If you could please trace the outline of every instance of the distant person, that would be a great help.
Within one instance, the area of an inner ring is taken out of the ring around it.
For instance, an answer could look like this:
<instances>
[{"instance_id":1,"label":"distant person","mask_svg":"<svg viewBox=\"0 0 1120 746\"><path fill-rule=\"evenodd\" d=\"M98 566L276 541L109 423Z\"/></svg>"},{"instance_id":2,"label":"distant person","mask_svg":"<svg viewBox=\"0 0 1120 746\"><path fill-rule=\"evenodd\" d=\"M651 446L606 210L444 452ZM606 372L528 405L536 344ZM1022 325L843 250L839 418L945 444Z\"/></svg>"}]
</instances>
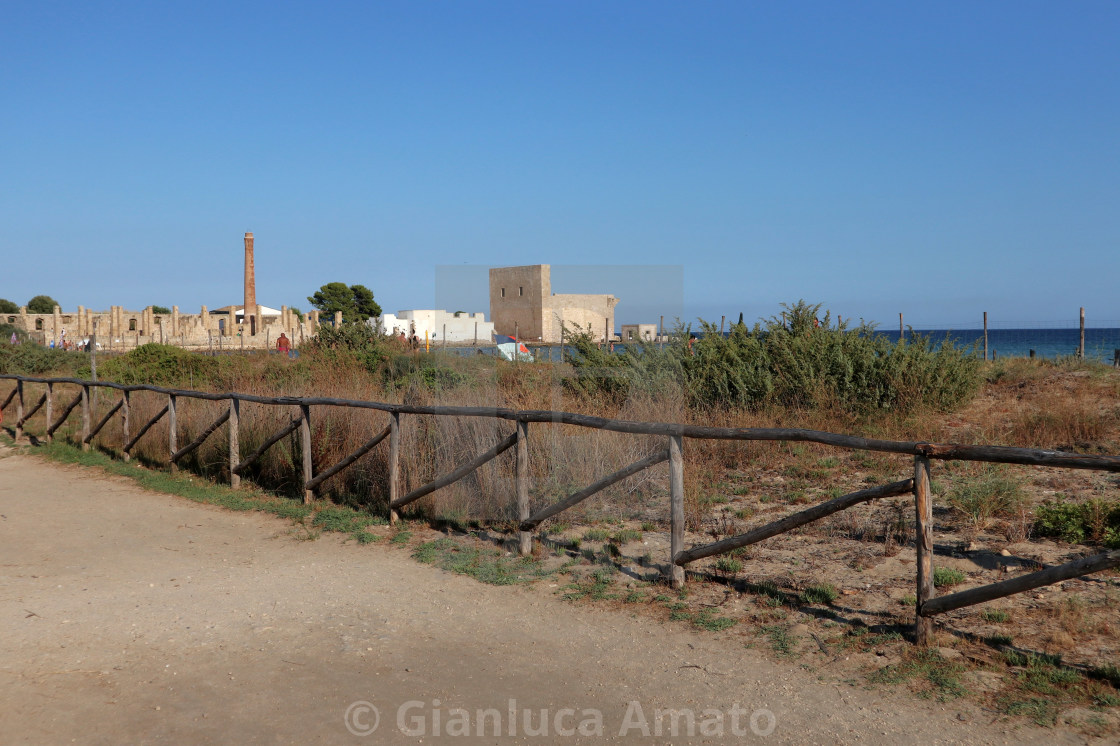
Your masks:
<instances>
[{"instance_id":1,"label":"distant person","mask_svg":"<svg viewBox=\"0 0 1120 746\"><path fill-rule=\"evenodd\" d=\"M19 340L16 332L13 331L10 338L10 344L15 345L19 344Z\"/></svg>"},{"instance_id":2,"label":"distant person","mask_svg":"<svg viewBox=\"0 0 1120 746\"><path fill-rule=\"evenodd\" d=\"M278 352L290 357L290 341L282 331L276 343Z\"/></svg>"}]
</instances>

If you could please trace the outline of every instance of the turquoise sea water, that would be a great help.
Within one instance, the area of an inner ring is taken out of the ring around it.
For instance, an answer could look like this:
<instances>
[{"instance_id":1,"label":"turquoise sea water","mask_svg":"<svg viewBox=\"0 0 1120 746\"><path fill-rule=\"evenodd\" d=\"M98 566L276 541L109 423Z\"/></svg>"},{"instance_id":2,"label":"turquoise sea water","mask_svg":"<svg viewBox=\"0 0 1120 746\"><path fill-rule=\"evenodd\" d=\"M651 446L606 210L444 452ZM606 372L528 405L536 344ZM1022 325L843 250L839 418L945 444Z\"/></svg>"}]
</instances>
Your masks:
<instances>
[{"instance_id":1,"label":"turquoise sea water","mask_svg":"<svg viewBox=\"0 0 1120 746\"><path fill-rule=\"evenodd\" d=\"M1028 357L1033 349L1036 357L1053 359L1077 354L1080 331L1075 328L1047 328L1019 329L1001 328L988 330L988 350L990 358L1015 357ZM1085 358L1112 364L1116 350L1120 350L1120 328L1090 328L1085 331ZM907 330L906 334L918 333L929 337L936 343L948 340L961 347L976 346L976 355L983 355L983 329L967 329L943 330ZM530 349L540 359L558 361L560 357L560 345L530 345ZM449 353L462 355L497 354L493 344L476 347L455 347L445 348ZM894 342L898 341L899 331L879 330L875 332ZM621 351L622 345L616 342L615 351Z\"/></svg>"},{"instance_id":2,"label":"turquoise sea water","mask_svg":"<svg viewBox=\"0 0 1120 746\"><path fill-rule=\"evenodd\" d=\"M988 333L988 349L990 357L1028 357L1033 349L1037 357L1050 358L1075 355L1079 347L1080 330L1076 328L1051 328L1035 329L989 328ZM1108 363L1112 362L1116 350L1120 350L1120 328L1086 328L1085 333L1085 357ZM980 329L958 329L954 330L913 330L918 333L928 336L935 342L948 339L960 346L968 347L975 344L979 354L983 354L984 331ZM878 331L893 341L898 341L899 331Z\"/></svg>"}]
</instances>

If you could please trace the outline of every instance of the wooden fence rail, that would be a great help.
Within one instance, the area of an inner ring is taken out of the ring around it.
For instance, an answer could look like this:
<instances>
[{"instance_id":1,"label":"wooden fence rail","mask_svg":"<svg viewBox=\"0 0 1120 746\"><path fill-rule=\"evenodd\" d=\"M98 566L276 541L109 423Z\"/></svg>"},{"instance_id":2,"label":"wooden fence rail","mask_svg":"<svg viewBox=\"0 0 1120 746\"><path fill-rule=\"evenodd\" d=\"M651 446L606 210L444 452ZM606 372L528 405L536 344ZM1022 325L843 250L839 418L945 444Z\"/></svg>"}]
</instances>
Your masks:
<instances>
[{"instance_id":1,"label":"wooden fence rail","mask_svg":"<svg viewBox=\"0 0 1120 746\"><path fill-rule=\"evenodd\" d=\"M933 616L1060 581L1120 566L1120 551L1107 552L1017 578L936 598L933 580L933 532L930 460L957 460L1120 472L1120 457L1009 447L882 440L797 428L732 428L621 420L558 411L446 406L421 406L319 397L269 397L235 393L215 393L64 378L45 378L0 374L0 380L13 380L17 386L3 399L0 412L15 400L17 408L14 434L19 441L25 424L45 403L48 440L80 403L83 409L81 445L86 448L118 410L122 415L122 456L127 460L132 449L157 422L168 414L168 458L171 468L225 424L229 425L229 465L231 486L237 487L243 474L275 444L298 429L300 434L303 499L308 503L323 482L344 471L387 438L389 442L389 512L394 522L400 509L463 478L511 448L515 449L514 470L520 553L529 554L533 531L543 522L612 485L662 462L669 461L670 556L664 572L674 588L685 584L685 565L770 538L871 500L906 494L914 495L916 539L916 591L915 640L921 645L930 644ZM914 477L841 496L741 534L708 544L685 548L683 439L812 442L839 448L912 455ZM665 447L530 515L528 423L549 423L624 433L665 437ZM401 495L399 459L402 415L468 417L485 417L515 422L515 431L486 451L433 481ZM390 415L389 425L330 468L313 474L311 407L341 407L383 411ZM297 408L300 413L242 460L240 454L241 402ZM228 409L183 448L176 447L180 399L228 402ZM130 432L131 394L148 391L166 397L167 404L134 435ZM123 398L91 428L90 389L120 390ZM52 423L54 386L71 384L82 389ZM32 409L25 411L25 384L46 384L47 390Z\"/></svg>"}]
</instances>

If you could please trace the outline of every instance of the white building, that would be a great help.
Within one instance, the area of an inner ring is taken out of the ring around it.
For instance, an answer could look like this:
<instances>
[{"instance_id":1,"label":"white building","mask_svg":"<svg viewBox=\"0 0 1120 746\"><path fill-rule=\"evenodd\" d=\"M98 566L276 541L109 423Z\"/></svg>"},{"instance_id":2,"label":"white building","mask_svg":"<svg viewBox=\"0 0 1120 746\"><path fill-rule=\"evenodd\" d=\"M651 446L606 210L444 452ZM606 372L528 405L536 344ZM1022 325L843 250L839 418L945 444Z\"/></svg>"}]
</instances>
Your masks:
<instances>
[{"instance_id":1,"label":"white building","mask_svg":"<svg viewBox=\"0 0 1120 746\"><path fill-rule=\"evenodd\" d=\"M623 324L621 327L621 341L626 342L642 341L651 342L657 339L657 324Z\"/></svg>"},{"instance_id":2,"label":"white building","mask_svg":"<svg viewBox=\"0 0 1120 746\"><path fill-rule=\"evenodd\" d=\"M442 310L401 310L394 314L383 313L380 319L380 328L383 333L395 336L403 332L408 336L414 333L423 341L427 333L427 339L437 343L468 343L491 344L494 330L494 323L485 321L485 313L450 312ZM377 324L375 320L370 319L371 325Z\"/></svg>"}]
</instances>

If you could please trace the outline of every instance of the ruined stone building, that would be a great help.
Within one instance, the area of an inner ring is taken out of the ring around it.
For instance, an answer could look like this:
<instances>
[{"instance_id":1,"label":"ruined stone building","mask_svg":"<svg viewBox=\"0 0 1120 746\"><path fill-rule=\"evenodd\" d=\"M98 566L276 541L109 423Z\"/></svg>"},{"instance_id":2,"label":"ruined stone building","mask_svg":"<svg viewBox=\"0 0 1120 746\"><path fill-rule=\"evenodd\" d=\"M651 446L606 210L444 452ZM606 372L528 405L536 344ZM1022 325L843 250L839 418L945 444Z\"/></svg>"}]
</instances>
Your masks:
<instances>
[{"instance_id":1,"label":"ruined stone building","mask_svg":"<svg viewBox=\"0 0 1120 746\"><path fill-rule=\"evenodd\" d=\"M95 311L79 306L76 312L63 312L57 305L52 314L29 314L24 306L19 313L2 315L0 319L27 333L34 340L47 345L52 340L58 345L63 339L81 340L94 336L103 349L127 349L154 342L190 348L273 348L281 332L297 344L315 335L319 327L319 312L313 311L301 321L294 311L285 306L276 311L256 303L253 233L245 233L244 304L232 305L210 311L203 305L199 314L181 314L178 306L173 306L170 314L156 314L152 306L139 310L128 310L121 306L111 306L108 311Z\"/></svg>"},{"instance_id":2,"label":"ruined stone building","mask_svg":"<svg viewBox=\"0 0 1120 746\"><path fill-rule=\"evenodd\" d=\"M612 295L594 294L556 294L551 291L550 265L530 265L513 267L493 268L489 271L491 317L496 333L513 336L528 342L560 343L563 327L588 331L601 341L617 338L614 331L614 312L619 299Z\"/></svg>"}]
</instances>

